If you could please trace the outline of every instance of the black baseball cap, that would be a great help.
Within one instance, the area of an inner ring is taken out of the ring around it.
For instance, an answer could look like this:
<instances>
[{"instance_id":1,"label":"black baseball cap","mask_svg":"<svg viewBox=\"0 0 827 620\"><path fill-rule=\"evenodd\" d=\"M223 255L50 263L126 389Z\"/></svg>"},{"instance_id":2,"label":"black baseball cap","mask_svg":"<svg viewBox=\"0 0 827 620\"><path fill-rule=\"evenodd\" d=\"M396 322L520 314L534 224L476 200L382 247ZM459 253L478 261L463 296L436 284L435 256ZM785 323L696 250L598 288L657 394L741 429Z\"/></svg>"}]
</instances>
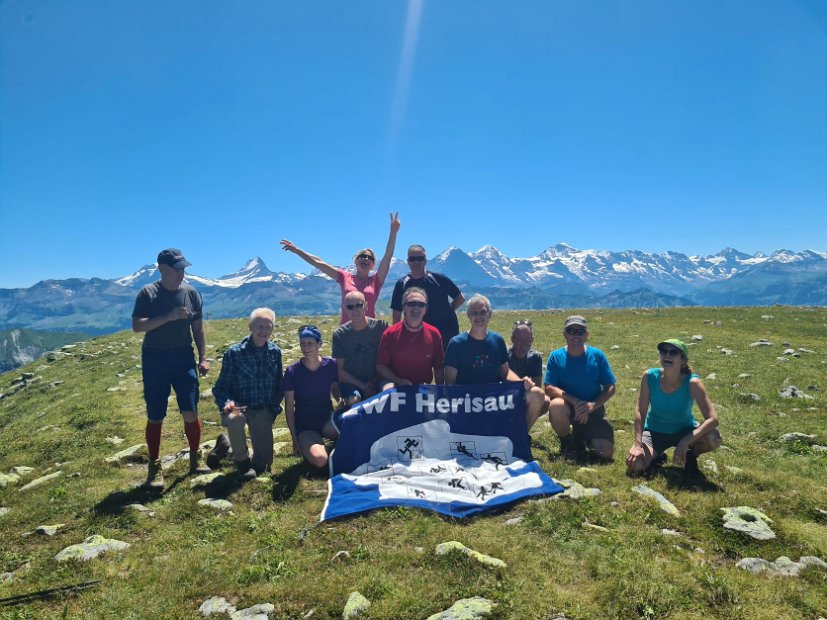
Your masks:
<instances>
[{"instance_id":1,"label":"black baseball cap","mask_svg":"<svg viewBox=\"0 0 827 620\"><path fill-rule=\"evenodd\" d=\"M159 265L163 264L176 269L183 269L191 265L191 263L187 261L180 250L176 248L168 248L163 250L158 254L157 261Z\"/></svg>"}]
</instances>

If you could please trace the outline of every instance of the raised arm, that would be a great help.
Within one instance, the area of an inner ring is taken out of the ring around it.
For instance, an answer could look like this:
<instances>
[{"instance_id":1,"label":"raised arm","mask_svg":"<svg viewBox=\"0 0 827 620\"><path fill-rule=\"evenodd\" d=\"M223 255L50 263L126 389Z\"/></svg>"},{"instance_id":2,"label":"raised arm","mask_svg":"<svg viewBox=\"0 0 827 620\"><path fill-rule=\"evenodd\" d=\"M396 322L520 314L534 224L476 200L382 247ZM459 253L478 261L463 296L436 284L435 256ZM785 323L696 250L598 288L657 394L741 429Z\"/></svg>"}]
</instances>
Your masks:
<instances>
[{"instance_id":1,"label":"raised arm","mask_svg":"<svg viewBox=\"0 0 827 620\"><path fill-rule=\"evenodd\" d=\"M308 253L294 245L291 241L283 239L280 242L284 251L292 252L298 256L307 263L316 268L329 277L338 281L338 272L334 267L327 263L317 256Z\"/></svg>"},{"instance_id":2,"label":"raised arm","mask_svg":"<svg viewBox=\"0 0 827 620\"><path fill-rule=\"evenodd\" d=\"M384 283L388 274L395 247L397 235L401 224L398 217L398 211L394 214L390 214L390 231L385 253L381 260L376 274L379 281Z\"/></svg>"}]
</instances>

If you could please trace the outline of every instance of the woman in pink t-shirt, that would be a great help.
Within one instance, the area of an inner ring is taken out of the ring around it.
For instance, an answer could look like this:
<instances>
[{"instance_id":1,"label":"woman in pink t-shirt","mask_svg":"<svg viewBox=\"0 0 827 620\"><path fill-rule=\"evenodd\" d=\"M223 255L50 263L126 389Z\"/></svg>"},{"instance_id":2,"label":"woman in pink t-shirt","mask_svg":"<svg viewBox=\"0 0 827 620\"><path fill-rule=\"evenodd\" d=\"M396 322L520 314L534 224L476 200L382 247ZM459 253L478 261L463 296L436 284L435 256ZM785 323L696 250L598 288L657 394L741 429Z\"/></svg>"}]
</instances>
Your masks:
<instances>
[{"instance_id":1,"label":"woman in pink t-shirt","mask_svg":"<svg viewBox=\"0 0 827 620\"><path fill-rule=\"evenodd\" d=\"M398 212L390 215L390 231L385 253L375 273L370 273L377 260L372 249L368 248L361 250L354 255L355 274L332 266L317 256L308 253L294 245L291 241L282 239L280 242L284 250L293 252L305 261L339 283L341 290L342 307L341 312L341 324L348 321L344 306L345 295L349 292L358 290L364 294L367 306L365 310L365 315L375 319L375 304L388 273L395 246L397 234L400 227Z\"/></svg>"}]
</instances>

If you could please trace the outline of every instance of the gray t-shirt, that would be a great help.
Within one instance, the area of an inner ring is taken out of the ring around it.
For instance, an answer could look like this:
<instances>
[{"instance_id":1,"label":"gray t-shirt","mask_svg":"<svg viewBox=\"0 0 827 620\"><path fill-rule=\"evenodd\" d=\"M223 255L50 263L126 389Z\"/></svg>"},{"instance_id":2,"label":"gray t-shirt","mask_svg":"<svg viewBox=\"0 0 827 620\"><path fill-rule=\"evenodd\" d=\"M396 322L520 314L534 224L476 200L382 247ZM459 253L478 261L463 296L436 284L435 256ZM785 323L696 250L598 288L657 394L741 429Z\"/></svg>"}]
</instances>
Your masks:
<instances>
[{"instance_id":1,"label":"gray t-shirt","mask_svg":"<svg viewBox=\"0 0 827 620\"><path fill-rule=\"evenodd\" d=\"M182 283L176 291L168 291L159 281L144 286L138 294L132 314L132 318L155 318L165 315L175 308L184 306L191 312L190 319L181 319L168 322L157 328L145 333L143 348L166 349L192 346L191 323L202 318L202 299L200 293L190 285Z\"/></svg>"},{"instance_id":2,"label":"gray t-shirt","mask_svg":"<svg viewBox=\"0 0 827 620\"><path fill-rule=\"evenodd\" d=\"M511 370L521 378L528 376L533 377L542 376L544 360L542 355L539 351L532 349L529 350L525 358L521 359L514 358L513 347L508 347L508 363Z\"/></svg>"},{"instance_id":3,"label":"gray t-shirt","mask_svg":"<svg viewBox=\"0 0 827 620\"><path fill-rule=\"evenodd\" d=\"M388 325L384 320L366 318L368 324L363 330L354 330L349 322L340 326L333 332L332 341L332 357L345 359L345 370L366 383L376 375L376 358L381 338Z\"/></svg>"}]
</instances>

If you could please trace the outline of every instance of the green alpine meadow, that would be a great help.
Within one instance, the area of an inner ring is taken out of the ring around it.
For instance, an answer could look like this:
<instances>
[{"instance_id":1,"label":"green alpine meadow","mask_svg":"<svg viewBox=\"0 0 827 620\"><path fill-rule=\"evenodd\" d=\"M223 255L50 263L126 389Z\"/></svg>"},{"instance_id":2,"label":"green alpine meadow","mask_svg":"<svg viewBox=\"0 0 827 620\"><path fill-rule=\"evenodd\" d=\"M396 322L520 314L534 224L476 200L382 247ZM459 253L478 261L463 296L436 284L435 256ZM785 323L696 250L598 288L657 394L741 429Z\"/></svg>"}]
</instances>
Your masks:
<instances>
[{"instance_id":1,"label":"green alpine meadow","mask_svg":"<svg viewBox=\"0 0 827 620\"><path fill-rule=\"evenodd\" d=\"M766 307L581 310L589 322L589 345L604 350L618 379L616 395L606 405L615 433L614 463L575 463L560 457L558 439L544 417L532 429L532 450L542 469L568 489L564 495L528 501L462 521L415 509L389 509L319 524L327 492L327 472L315 471L294 455L282 413L273 428L276 453L272 473L243 484L226 460L217 480L187 476L186 438L173 396L160 445L167 466L164 492L155 495L136 487L146 478L145 417L140 368L141 335L125 331L70 345L0 377L0 618L204 619L209 599L224 597L212 619L265 603L270 618L318 620L347 617L393 620L460 617L514 619L818 619L827 613L827 307ZM658 364L657 342L674 337L689 343L689 364L702 378L719 415L723 448L698 458L702 476L688 477L670 461L643 477L627 477L624 458L633 441L634 413L642 372ZM204 443L222 432L211 392L226 348L249 333L245 318L206 321L207 347L213 369L200 383ZM533 322L536 348L544 355L563 345L563 319L577 310L498 312L495 304L491 328L509 338L513 321L527 318ZM309 320L319 326L325 339L321 354L330 355L330 337L339 317L277 317L274 339L282 348L285 366L300 358L296 328ZM87 560L72 547L95 536L120 543ZM468 616L439 614L461 600L477 597L491 601ZM452 541L502 562L485 561L457 550L437 554L437 545ZM356 591L370 602L354 612ZM734 513L738 528L724 527Z\"/></svg>"}]
</instances>

